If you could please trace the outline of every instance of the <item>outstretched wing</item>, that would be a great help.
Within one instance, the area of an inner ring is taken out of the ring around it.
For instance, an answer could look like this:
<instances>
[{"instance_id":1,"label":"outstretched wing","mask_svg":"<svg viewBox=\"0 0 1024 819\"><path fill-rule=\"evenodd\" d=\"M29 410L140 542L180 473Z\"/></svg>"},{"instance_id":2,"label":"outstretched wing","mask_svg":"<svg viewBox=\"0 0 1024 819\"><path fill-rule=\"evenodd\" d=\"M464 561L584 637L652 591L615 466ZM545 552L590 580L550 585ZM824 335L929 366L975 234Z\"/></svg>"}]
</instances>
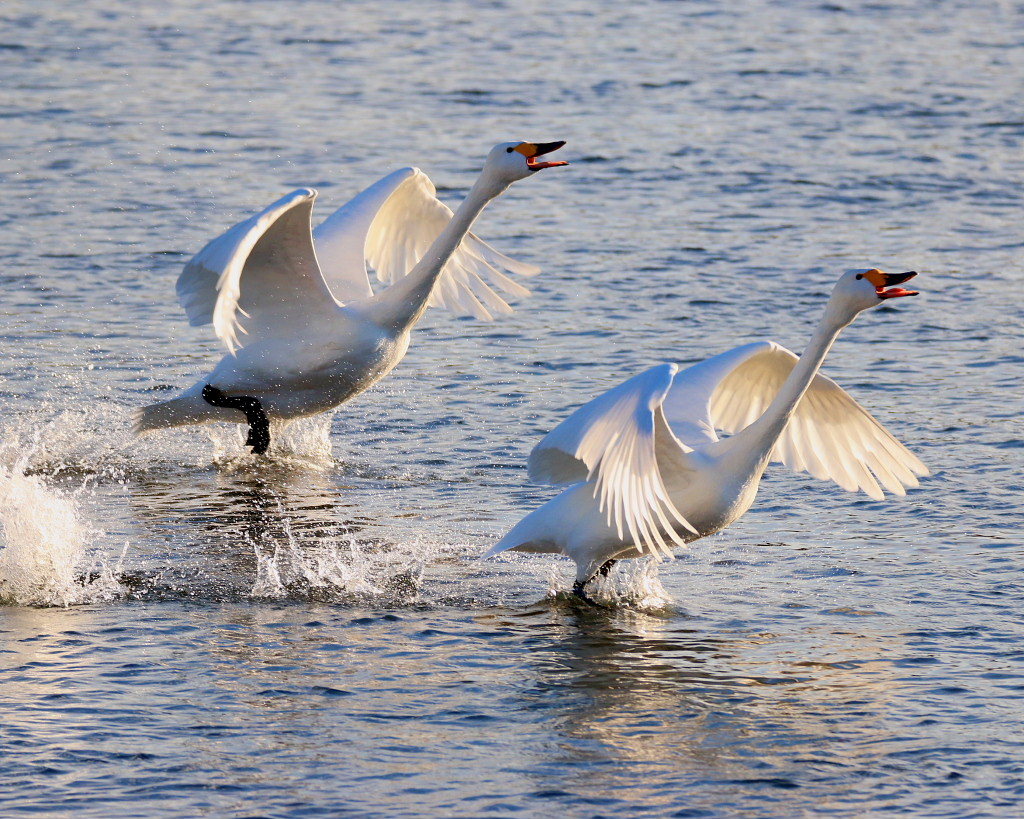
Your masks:
<instances>
[{"instance_id":1,"label":"outstretched wing","mask_svg":"<svg viewBox=\"0 0 1024 819\"><path fill-rule=\"evenodd\" d=\"M405 168L388 175L364 191L329 217L314 232L317 251L328 284L337 299L345 303L373 295L366 266L371 265L382 284L392 284L407 275L452 218L453 212L435 196L436 190L426 174L415 168ZM487 320L498 314L513 311L506 299L529 296L530 290L511 278L510 274L528 277L540 272L536 267L516 261L502 254L470 232L448 261L428 304Z\"/></svg>"},{"instance_id":2,"label":"outstretched wing","mask_svg":"<svg viewBox=\"0 0 1024 819\"><path fill-rule=\"evenodd\" d=\"M316 190L299 189L282 198L258 214L240 223L209 243L187 263L177 282L176 288L179 300L193 327L212 322L217 335L233 354L242 345L238 336L244 333L246 343L267 338L290 336L311 319L335 311L336 305L319 270L311 236L310 217Z\"/></svg>"},{"instance_id":3,"label":"outstretched wing","mask_svg":"<svg viewBox=\"0 0 1024 819\"><path fill-rule=\"evenodd\" d=\"M344 303L371 297L373 293L366 267L366 247L371 228L382 207L400 187L420 172L413 168L403 168L380 179L337 210L313 230L314 242L325 280L337 300Z\"/></svg>"},{"instance_id":4,"label":"outstretched wing","mask_svg":"<svg viewBox=\"0 0 1024 819\"><path fill-rule=\"evenodd\" d=\"M883 497L882 487L894 494L904 496L906 488L918 486L918 477L929 474L926 466L834 381L820 374L815 377L786 426L772 453L772 460L824 480L830 480L849 491L863 491L875 500ZM717 440L716 429L735 435L763 416L798 361L796 354L774 343L766 341L741 346L678 373L662 408L675 435L691 446Z\"/></svg>"},{"instance_id":5,"label":"outstretched wing","mask_svg":"<svg viewBox=\"0 0 1024 819\"><path fill-rule=\"evenodd\" d=\"M674 468L688 469L685 451L666 425L661 405L671 386L678 367L673 364L662 364L638 375L580 408L545 437L532 452L529 459L529 476L540 482L561 483L592 479L601 508L621 538L626 530L640 550L659 558L663 555L671 557L671 549L664 536L678 544L684 544L673 529L673 521L696 533L671 502L658 463L671 457Z\"/></svg>"}]
</instances>

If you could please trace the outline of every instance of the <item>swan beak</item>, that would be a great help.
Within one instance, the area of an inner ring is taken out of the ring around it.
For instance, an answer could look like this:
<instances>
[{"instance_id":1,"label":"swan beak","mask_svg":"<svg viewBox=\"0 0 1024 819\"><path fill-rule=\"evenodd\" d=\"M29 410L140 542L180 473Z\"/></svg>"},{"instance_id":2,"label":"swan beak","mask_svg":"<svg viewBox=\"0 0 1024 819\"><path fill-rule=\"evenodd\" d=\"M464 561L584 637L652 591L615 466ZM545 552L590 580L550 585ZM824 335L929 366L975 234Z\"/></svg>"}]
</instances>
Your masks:
<instances>
[{"instance_id":1,"label":"swan beak","mask_svg":"<svg viewBox=\"0 0 1024 819\"><path fill-rule=\"evenodd\" d=\"M916 276L916 271L894 274L885 273L877 269L871 269L863 275L876 289L876 293L880 299L887 299L919 295L918 291L907 290L897 286Z\"/></svg>"},{"instance_id":2,"label":"swan beak","mask_svg":"<svg viewBox=\"0 0 1024 819\"><path fill-rule=\"evenodd\" d=\"M546 143L522 143L514 149L526 157L529 170L534 171L546 168L569 165L567 161L540 162L536 161L537 157L550 153L566 145L565 141L558 141Z\"/></svg>"}]
</instances>

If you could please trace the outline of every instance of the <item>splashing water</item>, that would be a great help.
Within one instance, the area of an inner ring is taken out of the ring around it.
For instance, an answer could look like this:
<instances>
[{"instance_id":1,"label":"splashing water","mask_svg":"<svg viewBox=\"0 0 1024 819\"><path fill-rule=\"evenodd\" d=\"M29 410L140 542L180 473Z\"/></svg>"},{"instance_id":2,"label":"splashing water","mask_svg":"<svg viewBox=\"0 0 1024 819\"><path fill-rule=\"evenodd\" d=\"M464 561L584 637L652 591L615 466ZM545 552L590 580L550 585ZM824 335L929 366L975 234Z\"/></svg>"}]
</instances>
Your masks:
<instances>
[{"instance_id":1,"label":"splashing water","mask_svg":"<svg viewBox=\"0 0 1024 819\"><path fill-rule=\"evenodd\" d=\"M140 436L132 434L132 407L113 403L91 402L87 406L68 408L50 400L41 400L32 410L4 419L2 431L5 451L24 459L24 474L95 483L125 483L152 471L161 472L169 463L200 467L211 464L230 469L238 465L251 466L254 459L243 443L247 430L243 424L218 424L162 430ZM271 460L278 466L324 471L334 465L330 434L332 414L326 414L272 425ZM13 463L9 456L2 463Z\"/></svg>"},{"instance_id":2,"label":"splashing water","mask_svg":"<svg viewBox=\"0 0 1024 819\"><path fill-rule=\"evenodd\" d=\"M406 546L399 550L391 548L375 549L350 538L341 541L323 537L318 543L302 542L296 537L284 507L278 502L283 534L275 538L266 532L246 537L253 549L257 562L255 578L250 593L251 597L277 599L295 595L305 598L336 598L340 596L384 598L390 601L413 602L419 595L425 561L425 549L413 545L411 553Z\"/></svg>"},{"instance_id":3,"label":"splashing water","mask_svg":"<svg viewBox=\"0 0 1024 819\"><path fill-rule=\"evenodd\" d=\"M21 460L19 469L27 475L39 474L56 478L97 482L123 482L143 469L135 455L140 447L132 438L127 422L127 411L121 406L100 403L92 404L87 408L58 408L45 401L31 411L5 421L3 430L4 450L7 455L2 462L9 467Z\"/></svg>"},{"instance_id":4,"label":"splashing water","mask_svg":"<svg viewBox=\"0 0 1024 819\"><path fill-rule=\"evenodd\" d=\"M24 474L29 454L12 462L3 456L9 456L12 447L9 443L0 452L0 601L10 604L42 606L66 606L115 598L124 592L116 577L120 571L120 558L114 567L91 548L98 534L82 522L72 497L47 488L38 477Z\"/></svg>"},{"instance_id":5,"label":"splashing water","mask_svg":"<svg viewBox=\"0 0 1024 819\"><path fill-rule=\"evenodd\" d=\"M643 612L657 612L672 607L674 601L662 584L658 570L658 563L649 557L620 561L607 576L599 575L588 584L586 591L595 602L611 608L627 608ZM553 570L548 580L550 598L565 593L565 576Z\"/></svg>"},{"instance_id":6,"label":"splashing water","mask_svg":"<svg viewBox=\"0 0 1024 819\"><path fill-rule=\"evenodd\" d=\"M256 576L250 593L251 597L277 599L292 596L334 599L340 597L378 598L378 602L412 602L417 598L422 582L423 561L414 557L410 563L408 554L396 555L380 552L369 552L354 540L341 543L327 541L315 546L302 546L290 535L284 540L271 543L253 543L257 561Z\"/></svg>"},{"instance_id":7,"label":"splashing water","mask_svg":"<svg viewBox=\"0 0 1024 819\"><path fill-rule=\"evenodd\" d=\"M35 411L5 420L0 431L0 590L0 604L69 606L139 593L122 585L122 558L108 557L103 533L86 523L79 495L99 491L108 483L131 483L166 473L169 466L214 466L213 475L272 475L274 481L286 476L326 474L334 467L329 414L275 426L270 459L254 459L244 445L245 426L217 424L186 431L171 430L139 438L130 435L130 409L116 404L98 404L85 411L58 409L44 401ZM290 516L282 500L276 500L276 531L251 532L242 538L257 558L249 595L255 598L339 599L352 597L406 603L417 601L421 590L425 547L358 541L333 534L319 538L292 533Z\"/></svg>"},{"instance_id":8,"label":"splashing water","mask_svg":"<svg viewBox=\"0 0 1024 819\"><path fill-rule=\"evenodd\" d=\"M272 422L271 427L272 440L270 453L276 462L292 463L303 468L328 469L334 464L330 434L333 413L325 413L320 415L287 422ZM237 460L250 465L252 458L249 448L243 444L248 430L244 425L233 425L213 424L202 427L214 446L213 461L219 465L228 465Z\"/></svg>"}]
</instances>

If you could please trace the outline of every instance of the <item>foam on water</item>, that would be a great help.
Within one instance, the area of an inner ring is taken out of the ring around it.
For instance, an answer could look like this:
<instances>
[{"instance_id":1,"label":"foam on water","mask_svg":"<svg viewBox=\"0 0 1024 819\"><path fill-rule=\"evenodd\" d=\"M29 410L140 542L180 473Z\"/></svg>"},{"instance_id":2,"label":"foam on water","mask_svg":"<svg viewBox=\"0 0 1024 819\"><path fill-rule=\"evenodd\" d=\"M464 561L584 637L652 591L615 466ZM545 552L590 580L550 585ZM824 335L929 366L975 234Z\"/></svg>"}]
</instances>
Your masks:
<instances>
[{"instance_id":1,"label":"foam on water","mask_svg":"<svg viewBox=\"0 0 1024 819\"><path fill-rule=\"evenodd\" d=\"M588 584L586 592L596 603L611 608L626 608L649 613L663 611L673 606L673 599L664 587L661 581L657 562L649 558L621 561L604 577L599 575ZM553 566L548 578L548 597L556 597L566 592L566 578L564 573Z\"/></svg>"},{"instance_id":2,"label":"foam on water","mask_svg":"<svg viewBox=\"0 0 1024 819\"><path fill-rule=\"evenodd\" d=\"M300 544L290 533L285 539L269 543L253 543L257 563L256 574L250 595L255 598L272 598L298 597L307 599L376 598L378 602L413 602L417 597L421 586L424 558L413 552L370 551L353 539L342 542L325 541L314 545Z\"/></svg>"},{"instance_id":3,"label":"foam on water","mask_svg":"<svg viewBox=\"0 0 1024 819\"><path fill-rule=\"evenodd\" d=\"M283 462L307 468L326 470L334 464L330 434L333 412L283 423L272 423L271 430L272 439L270 453L276 462ZM244 443L248 428L243 425L212 424L201 427L213 445L212 460L218 464L229 464L240 459L251 464L251 453Z\"/></svg>"},{"instance_id":4,"label":"foam on water","mask_svg":"<svg viewBox=\"0 0 1024 819\"><path fill-rule=\"evenodd\" d=\"M113 562L94 546L100 534L83 520L73 496L47 487L39 477L25 472L32 450L12 458L20 448L17 439L7 438L0 450L0 599L5 603L40 606L66 606L116 598L123 591L118 579L124 552Z\"/></svg>"}]
</instances>

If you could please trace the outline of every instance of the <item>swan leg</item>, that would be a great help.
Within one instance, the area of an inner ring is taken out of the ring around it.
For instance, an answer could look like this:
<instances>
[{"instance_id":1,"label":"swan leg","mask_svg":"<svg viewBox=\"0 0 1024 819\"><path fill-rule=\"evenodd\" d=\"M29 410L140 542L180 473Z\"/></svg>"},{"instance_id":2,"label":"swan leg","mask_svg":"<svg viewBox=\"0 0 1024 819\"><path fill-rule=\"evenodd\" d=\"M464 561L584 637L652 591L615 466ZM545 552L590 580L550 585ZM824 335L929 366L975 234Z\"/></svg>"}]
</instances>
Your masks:
<instances>
[{"instance_id":1,"label":"swan leg","mask_svg":"<svg viewBox=\"0 0 1024 819\"><path fill-rule=\"evenodd\" d=\"M212 406L229 408L241 410L245 414L246 420L249 425L249 431L245 444L252 447L252 454L262 455L267 452L270 442L270 433L269 418L258 399L251 396L243 396L231 397L211 385L207 384L203 387L202 398Z\"/></svg>"},{"instance_id":2,"label":"swan leg","mask_svg":"<svg viewBox=\"0 0 1024 819\"><path fill-rule=\"evenodd\" d=\"M604 606L596 601L585 592L585 587L598 576L606 577L611 569L617 561L612 559L602 564L599 569L584 580L576 580L573 585L572 592L574 596L591 605L600 608L604 608Z\"/></svg>"},{"instance_id":3,"label":"swan leg","mask_svg":"<svg viewBox=\"0 0 1024 819\"><path fill-rule=\"evenodd\" d=\"M579 599L595 607L605 608L585 592L585 587L599 576L605 577L616 562L613 558L602 562L591 560L581 563L577 563L576 579L572 588L573 595Z\"/></svg>"},{"instance_id":4,"label":"swan leg","mask_svg":"<svg viewBox=\"0 0 1024 819\"><path fill-rule=\"evenodd\" d=\"M245 409L246 415L250 428L246 441L246 445L251 446L253 454L262 455L266 453L270 444L270 429L269 418L257 398L250 398L251 405Z\"/></svg>"},{"instance_id":5,"label":"swan leg","mask_svg":"<svg viewBox=\"0 0 1024 819\"><path fill-rule=\"evenodd\" d=\"M592 606L602 607L592 598L586 594L585 587L591 578L586 581L578 581L574 582L572 590L573 595Z\"/></svg>"}]
</instances>

